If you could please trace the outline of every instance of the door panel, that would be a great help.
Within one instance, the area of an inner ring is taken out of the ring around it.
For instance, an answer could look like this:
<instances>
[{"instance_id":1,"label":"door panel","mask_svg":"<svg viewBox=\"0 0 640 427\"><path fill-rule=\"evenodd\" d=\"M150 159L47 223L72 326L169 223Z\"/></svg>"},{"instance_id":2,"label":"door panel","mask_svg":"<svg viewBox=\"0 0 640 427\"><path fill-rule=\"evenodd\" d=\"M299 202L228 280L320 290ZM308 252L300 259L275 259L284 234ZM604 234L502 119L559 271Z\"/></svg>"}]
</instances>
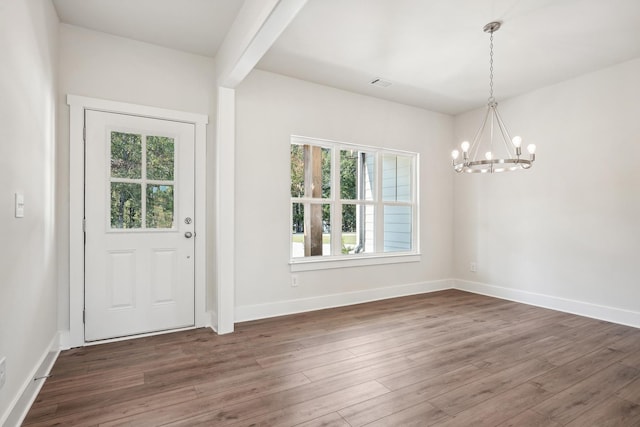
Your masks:
<instances>
[{"instance_id":1,"label":"door panel","mask_svg":"<svg viewBox=\"0 0 640 427\"><path fill-rule=\"evenodd\" d=\"M107 288L108 301L110 302L109 309L127 308L131 308L135 307L135 289L136 285L135 270L136 260L134 251L107 251L107 276L105 285Z\"/></svg>"},{"instance_id":2,"label":"door panel","mask_svg":"<svg viewBox=\"0 0 640 427\"><path fill-rule=\"evenodd\" d=\"M86 228L85 259L85 341L91 341L184 327L194 326L194 135L194 125L169 121L94 111L86 111L86 161L85 206Z\"/></svg>"}]
</instances>

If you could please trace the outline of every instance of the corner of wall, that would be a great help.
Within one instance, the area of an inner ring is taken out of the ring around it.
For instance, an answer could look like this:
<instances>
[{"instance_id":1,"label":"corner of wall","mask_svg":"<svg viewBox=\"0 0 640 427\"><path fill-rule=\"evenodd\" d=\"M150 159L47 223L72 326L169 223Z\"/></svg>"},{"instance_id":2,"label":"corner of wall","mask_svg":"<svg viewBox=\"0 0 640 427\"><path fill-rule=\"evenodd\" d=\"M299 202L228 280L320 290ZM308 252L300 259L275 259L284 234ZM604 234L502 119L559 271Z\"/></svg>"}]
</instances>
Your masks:
<instances>
[{"instance_id":1,"label":"corner of wall","mask_svg":"<svg viewBox=\"0 0 640 427\"><path fill-rule=\"evenodd\" d=\"M59 332L55 332L48 347L40 357L38 362L32 369L30 374L20 389L20 391L10 404L5 414L0 417L0 425L8 427L20 426L26 416L48 376L60 352L60 347L61 337Z\"/></svg>"},{"instance_id":2,"label":"corner of wall","mask_svg":"<svg viewBox=\"0 0 640 427\"><path fill-rule=\"evenodd\" d=\"M640 312L589 303L576 300L563 298L511 288L504 287L483 283L456 279L453 284L455 289L526 304L606 321L637 328L640 328Z\"/></svg>"},{"instance_id":3,"label":"corner of wall","mask_svg":"<svg viewBox=\"0 0 640 427\"><path fill-rule=\"evenodd\" d=\"M207 317L208 321L206 325L204 326L210 327L214 332L218 333L218 315L216 311L210 310L211 311L207 311Z\"/></svg>"}]
</instances>

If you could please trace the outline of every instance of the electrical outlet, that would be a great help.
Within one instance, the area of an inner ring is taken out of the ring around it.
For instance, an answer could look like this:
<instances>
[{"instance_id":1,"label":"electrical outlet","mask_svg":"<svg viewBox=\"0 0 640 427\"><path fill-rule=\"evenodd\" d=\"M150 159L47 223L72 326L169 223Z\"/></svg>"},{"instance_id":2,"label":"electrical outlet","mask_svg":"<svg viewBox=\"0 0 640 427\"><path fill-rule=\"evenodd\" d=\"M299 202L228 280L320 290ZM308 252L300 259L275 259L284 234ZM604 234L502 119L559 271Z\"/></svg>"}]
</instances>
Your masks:
<instances>
[{"instance_id":1,"label":"electrical outlet","mask_svg":"<svg viewBox=\"0 0 640 427\"><path fill-rule=\"evenodd\" d=\"M471 262L470 265L470 271L473 272L477 272L477 266L476 262Z\"/></svg>"},{"instance_id":2,"label":"electrical outlet","mask_svg":"<svg viewBox=\"0 0 640 427\"><path fill-rule=\"evenodd\" d=\"M298 276L296 275L292 275L291 278L291 286L294 287L298 287Z\"/></svg>"},{"instance_id":3,"label":"electrical outlet","mask_svg":"<svg viewBox=\"0 0 640 427\"><path fill-rule=\"evenodd\" d=\"M2 357L1 359L0 357L0 387L1 389L4 385L6 381L6 357Z\"/></svg>"},{"instance_id":4,"label":"electrical outlet","mask_svg":"<svg viewBox=\"0 0 640 427\"><path fill-rule=\"evenodd\" d=\"M16 192L15 195L15 218L23 218L24 216L24 208L25 204L24 199L24 194L20 192Z\"/></svg>"}]
</instances>

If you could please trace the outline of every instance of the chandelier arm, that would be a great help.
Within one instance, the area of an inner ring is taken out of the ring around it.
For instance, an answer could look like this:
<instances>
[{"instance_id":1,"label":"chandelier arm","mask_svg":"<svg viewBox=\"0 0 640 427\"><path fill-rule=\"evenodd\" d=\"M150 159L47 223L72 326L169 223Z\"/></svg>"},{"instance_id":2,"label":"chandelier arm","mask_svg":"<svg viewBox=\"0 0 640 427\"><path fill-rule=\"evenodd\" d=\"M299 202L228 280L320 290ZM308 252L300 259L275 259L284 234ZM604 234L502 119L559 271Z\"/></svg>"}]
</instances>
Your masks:
<instances>
[{"instance_id":1,"label":"chandelier arm","mask_svg":"<svg viewBox=\"0 0 640 427\"><path fill-rule=\"evenodd\" d=\"M500 126L504 131L505 134L509 141L511 141L511 137L507 127L502 118L500 114L497 110L497 107L496 110L496 116L498 120L498 122Z\"/></svg>"},{"instance_id":2,"label":"chandelier arm","mask_svg":"<svg viewBox=\"0 0 640 427\"><path fill-rule=\"evenodd\" d=\"M495 110L496 120L498 124L507 153L510 157L514 157L516 155L513 151L511 142L512 140L507 128L500 115L496 106Z\"/></svg>"},{"instance_id":3,"label":"chandelier arm","mask_svg":"<svg viewBox=\"0 0 640 427\"><path fill-rule=\"evenodd\" d=\"M480 146L480 140L486 126L490 110L489 104L486 109L485 114L483 121L481 125L478 129L472 141L472 144L469 153L470 159L476 159L478 150Z\"/></svg>"},{"instance_id":4,"label":"chandelier arm","mask_svg":"<svg viewBox=\"0 0 640 427\"><path fill-rule=\"evenodd\" d=\"M496 115L496 104L492 102L491 109L490 135L489 146L489 150L493 155L494 151L494 138L495 130L494 132L495 125L494 125L497 120Z\"/></svg>"}]
</instances>

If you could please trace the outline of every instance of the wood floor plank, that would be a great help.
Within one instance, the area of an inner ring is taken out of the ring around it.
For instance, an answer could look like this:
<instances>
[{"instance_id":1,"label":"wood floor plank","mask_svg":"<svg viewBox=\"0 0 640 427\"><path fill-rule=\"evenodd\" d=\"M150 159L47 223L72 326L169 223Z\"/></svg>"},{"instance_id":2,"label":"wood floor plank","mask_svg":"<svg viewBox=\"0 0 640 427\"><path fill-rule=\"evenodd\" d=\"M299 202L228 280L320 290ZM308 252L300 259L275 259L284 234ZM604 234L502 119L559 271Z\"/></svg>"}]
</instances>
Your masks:
<instances>
[{"instance_id":1,"label":"wood floor plank","mask_svg":"<svg viewBox=\"0 0 640 427\"><path fill-rule=\"evenodd\" d=\"M605 348L621 339L620 331L612 325L596 325L596 329L582 328L582 327L574 329L571 338L564 336L559 338L566 340L565 344L552 349L538 357L551 363L557 366L565 364L594 351ZM577 335L574 334L578 331Z\"/></svg>"},{"instance_id":2,"label":"wood floor plank","mask_svg":"<svg viewBox=\"0 0 640 427\"><path fill-rule=\"evenodd\" d=\"M616 392L616 396L618 396L622 398L630 401L634 403L640 404L640 378L639 378L626 385Z\"/></svg>"},{"instance_id":3,"label":"wood floor plank","mask_svg":"<svg viewBox=\"0 0 640 427\"><path fill-rule=\"evenodd\" d=\"M424 402L404 409L370 423L366 425L369 427L395 427L399 426L408 427L416 427L431 426L435 425L444 418L448 418L448 415L428 402Z\"/></svg>"},{"instance_id":4,"label":"wood floor plank","mask_svg":"<svg viewBox=\"0 0 640 427\"><path fill-rule=\"evenodd\" d=\"M513 340L518 339L505 334L500 331L491 331L460 341L454 341L438 347L418 352L406 357L418 363L425 363L439 358L448 360L450 364L457 363L468 364L474 361L479 361L491 351L496 342L501 342L504 346L505 340Z\"/></svg>"},{"instance_id":5,"label":"wood floor plank","mask_svg":"<svg viewBox=\"0 0 640 427\"><path fill-rule=\"evenodd\" d=\"M142 372L132 373L128 373L124 375L119 375L116 371L110 374L104 375L91 375L87 376L83 375L76 381L54 383L43 392L39 394L36 401L41 400L46 401L53 398L59 403L76 399L77 395L77 389L82 388L85 397L104 393L107 390L121 390L123 393L126 389L144 385L144 376Z\"/></svg>"},{"instance_id":6,"label":"wood floor plank","mask_svg":"<svg viewBox=\"0 0 640 427\"><path fill-rule=\"evenodd\" d=\"M340 415L353 427L362 426L400 411L419 404L430 398L454 389L489 374L473 366L469 365L454 371L431 377L402 388L397 388L391 392L358 404L350 406L339 411ZM378 382L386 386L384 378Z\"/></svg>"},{"instance_id":7,"label":"wood floor plank","mask_svg":"<svg viewBox=\"0 0 640 427\"><path fill-rule=\"evenodd\" d=\"M105 403L87 409L84 405L79 405L72 410L61 413L57 413L52 417L44 419L37 419L33 418L30 410L22 426L49 427L53 425L78 426L85 426L96 425L136 414L153 414L154 412L163 408L172 406L177 403L187 402L196 398L196 392L191 388L184 389L178 389L163 393L154 394L150 393L142 397L134 399L128 399L122 402L114 404ZM140 417L146 419L147 415Z\"/></svg>"},{"instance_id":8,"label":"wood floor plank","mask_svg":"<svg viewBox=\"0 0 640 427\"><path fill-rule=\"evenodd\" d=\"M533 407L535 411L561 424L565 424L571 421L587 410L594 407L611 395L640 376L640 371L636 369L619 363L615 363L557 394L554 399L548 400Z\"/></svg>"},{"instance_id":9,"label":"wood floor plank","mask_svg":"<svg viewBox=\"0 0 640 427\"><path fill-rule=\"evenodd\" d=\"M264 395L257 398L230 405L226 405L222 408L214 407L210 408L203 404L199 408L192 411L189 417L177 421L168 425L177 426L206 425L213 423L217 425L226 425L251 418L263 417L279 409L297 405L312 400L338 393L346 389L351 389L364 383L371 384L373 379L364 380L367 374L353 373L299 386L293 389L280 391ZM375 371L368 376L375 376Z\"/></svg>"},{"instance_id":10,"label":"wood floor plank","mask_svg":"<svg viewBox=\"0 0 640 427\"><path fill-rule=\"evenodd\" d=\"M387 360L392 359L404 358L410 355L415 351L419 351L425 348L420 344L417 348L411 345L407 345L389 349L374 353L370 353L360 356L353 356L350 358L333 363L329 363L316 367L310 366L310 369L302 371L310 380L315 381L337 375L352 371L356 369L381 363ZM428 343L426 346L431 347Z\"/></svg>"},{"instance_id":11,"label":"wood floor plank","mask_svg":"<svg viewBox=\"0 0 640 427\"><path fill-rule=\"evenodd\" d=\"M233 404L252 399L270 393L274 393L308 384L310 383L307 377L300 373L296 373L281 377L269 377L257 379L256 380L232 387L226 387L222 388L217 385L213 386L208 381L194 386L199 397L207 395L220 396L220 402L224 405Z\"/></svg>"},{"instance_id":12,"label":"wood floor plank","mask_svg":"<svg viewBox=\"0 0 640 427\"><path fill-rule=\"evenodd\" d=\"M616 328L619 332L620 337L622 338L609 345L610 347L616 350L621 351L628 354L634 353L640 351L640 330L634 330L620 325L616 325Z\"/></svg>"},{"instance_id":13,"label":"wood floor plank","mask_svg":"<svg viewBox=\"0 0 640 427\"><path fill-rule=\"evenodd\" d=\"M337 412L334 412L329 414L307 422L299 424L295 427L351 427L349 423L344 420Z\"/></svg>"},{"instance_id":14,"label":"wood floor plank","mask_svg":"<svg viewBox=\"0 0 640 427\"><path fill-rule=\"evenodd\" d=\"M343 408L372 398L390 392L385 387L375 381L370 381L359 385L351 387L323 396L284 408L280 410L249 419L241 422L235 425L258 425L281 426L290 426L310 421L317 418L339 410Z\"/></svg>"},{"instance_id":15,"label":"wood floor plank","mask_svg":"<svg viewBox=\"0 0 640 427\"><path fill-rule=\"evenodd\" d=\"M601 403L588 410L571 422L565 425L572 427L597 426L600 427L636 427L640 425L640 404L634 403L612 396Z\"/></svg>"},{"instance_id":16,"label":"wood floor plank","mask_svg":"<svg viewBox=\"0 0 640 427\"><path fill-rule=\"evenodd\" d=\"M429 400L435 406L441 409L450 415L454 416L463 411L500 394L525 382L542 372L550 371L554 366L540 360L532 359L495 374L483 378L436 397Z\"/></svg>"},{"instance_id":17,"label":"wood floor plank","mask_svg":"<svg viewBox=\"0 0 640 427\"><path fill-rule=\"evenodd\" d=\"M629 366L635 367L639 369L640 369L640 351L639 351L632 353L624 357L621 362Z\"/></svg>"},{"instance_id":18,"label":"wood floor plank","mask_svg":"<svg viewBox=\"0 0 640 427\"><path fill-rule=\"evenodd\" d=\"M552 393L528 383L524 383L485 401L481 404L467 409L459 413L452 418L446 421L437 424L438 427L448 427L467 426L482 427L480 426L492 427L518 415L529 408L551 397Z\"/></svg>"},{"instance_id":19,"label":"wood floor plank","mask_svg":"<svg viewBox=\"0 0 640 427\"><path fill-rule=\"evenodd\" d=\"M99 425L174 426L283 425L352 427L366 425L390 426L461 425L541 426L558 427L562 422L586 425L635 423L640 399L640 330L633 328L455 290L437 292L236 324L236 332L220 336L205 328L73 349L62 352L25 420L23 426L95 426Z\"/></svg>"},{"instance_id":20,"label":"wood floor plank","mask_svg":"<svg viewBox=\"0 0 640 427\"><path fill-rule=\"evenodd\" d=\"M529 409L516 416L498 425L498 427L561 427L561 425L551 420L547 417L540 414Z\"/></svg>"},{"instance_id":21,"label":"wood floor plank","mask_svg":"<svg viewBox=\"0 0 640 427\"><path fill-rule=\"evenodd\" d=\"M488 376L489 372L480 370L474 366L475 369L470 369L471 365L468 363L456 361L452 362L446 358L435 358L432 360L427 360L418 365L405 370L378 378L378 381L391 390L399 390L415 384L423 382L441 375L453 372L458 372L461 368L466 368L481 376Z\"/></svg>"},{"instance_id":22,"label":"wood floor plank","mask_svg":"<svg viewBox=\"0 0 640 427\"><path fill-rule=\"evenodd\" d=\"M530 382L551 392L558 392L562 391L617 362L624 357L624 353L608 348L603 348L575 359L550 371L536 377Z\"/></svg>"},{"instance_id":23,"label":"wood floor plank","mask_svg":"<svg viewBox=\"0 0 640 427\"><path fill-rule=\"evenodd\" d=\"M521 344L516 348L509 352L509 348L500 346L503 351L497 353L493 352L487 357L483 358L481 364L477 365L492 372L499 372L507 368L515 365L523 361L543 355L551 350L564 343L562 339L554 336L550 336L525 344Z\"/></svg>"},{"instance_id":24,"label":"wood floor plank","mask_svg":"<svg viewBox=\"0 0 640 427\"><path fill-rule=\"evenodd\" d=\"M426 344L424 340L416 341L416 336L422 336L421 332L425 332L425 325L418 325L420 326L408 328L393 335L387 336L379 336L378 339L365 343L349 347L348 350L356 356L361 356L370 353L378 352L392 348L414 344L416 346L425 346Z\"/></svg>"}]
</instances>

